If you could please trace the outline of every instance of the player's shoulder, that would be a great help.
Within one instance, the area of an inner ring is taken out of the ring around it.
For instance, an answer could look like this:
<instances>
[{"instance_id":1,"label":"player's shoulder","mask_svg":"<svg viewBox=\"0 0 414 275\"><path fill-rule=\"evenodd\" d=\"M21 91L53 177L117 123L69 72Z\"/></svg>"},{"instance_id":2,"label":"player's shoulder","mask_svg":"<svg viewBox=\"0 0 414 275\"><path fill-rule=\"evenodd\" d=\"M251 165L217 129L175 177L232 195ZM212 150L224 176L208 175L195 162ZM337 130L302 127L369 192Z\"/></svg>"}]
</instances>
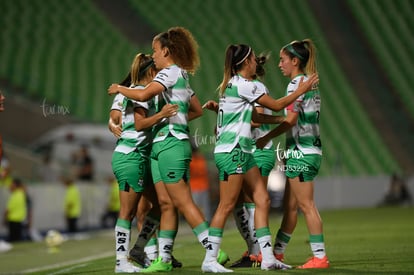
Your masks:
<instances>
[{"instance_id":1,"label":"player's shoulder","mask_svg":"<svg viewBox=\"0 0 414 275\"><path fill-rule=\"evenodd\" d=\"M298 85L300 82L302 78L303 80L301 81L306 81L308 78L308 76L303 74L299 75L298 75L292 79L289 83L289 85Z\"/></svg>"}]
</instances>

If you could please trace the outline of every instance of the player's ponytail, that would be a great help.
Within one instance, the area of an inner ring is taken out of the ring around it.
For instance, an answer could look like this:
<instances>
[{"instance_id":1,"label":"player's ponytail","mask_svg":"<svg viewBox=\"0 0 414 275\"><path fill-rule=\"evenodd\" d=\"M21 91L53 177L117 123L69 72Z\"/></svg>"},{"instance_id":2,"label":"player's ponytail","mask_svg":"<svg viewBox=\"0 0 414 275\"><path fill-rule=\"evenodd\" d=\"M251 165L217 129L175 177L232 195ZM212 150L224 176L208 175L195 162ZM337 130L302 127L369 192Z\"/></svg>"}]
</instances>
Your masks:
<instances>
[{"instance_id":1,"label":"player's ponytail","mask_svg":"<svg viewBox=\"0 0 414 275\"><path fill-rule=\"evenodd\" d=\"M305 67L304 72L309 75L312 74L317 73L316 58L316 48L312 40L310 39L305 39L301 41L306 49L307 49L308 53L308 59Z\"/></svg>"},{"instance_id":2,"label":"player's ponytail","mask_svg":"<svg viewBox=\"0 0 414 275\"><path fill-rule=\"evenodd\" d=\"M253 53L252 49L250 46L243 44L232 44L227 47L225 54L225 59L223 79L219 87L219 94L222 95L230 79L239 72L243 65L245 60Z\"/></svg>"}]
</instances>

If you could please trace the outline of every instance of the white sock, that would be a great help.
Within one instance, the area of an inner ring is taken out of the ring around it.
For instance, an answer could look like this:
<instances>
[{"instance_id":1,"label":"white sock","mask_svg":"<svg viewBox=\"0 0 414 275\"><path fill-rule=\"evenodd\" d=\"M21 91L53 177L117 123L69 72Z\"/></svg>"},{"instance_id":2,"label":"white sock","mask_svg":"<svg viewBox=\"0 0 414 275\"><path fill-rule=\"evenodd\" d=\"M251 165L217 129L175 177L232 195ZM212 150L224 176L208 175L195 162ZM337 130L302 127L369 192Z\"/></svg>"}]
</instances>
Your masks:
<instances>
[{"instance_id":1,"label":"white sock","mask_svg":"<svg viewBox=\"0 0 414 275\"><path fill-rule=\"evenodd\" d=\"M158 245L157 238L154 237L150 239L150 240L145 247L144 250L148 258L152 261L154 261L158 256Z\"/></svg>"},{"instance_id":2,"label":"white sock","mask_svg":"<svg viewBox=\"0 0 414 275\"><path fill-rule=\"evenodd\" d=\"M249 251L249 254L252 245L251 236L252 235L249 228L249 213L244 205L238 205L234 208L233 213L234 219L239 232L242 237L245 241Z\"/></svg>"},{"instance_id":3,"label":"white sock","mask_svg":"<svg viewBox=\"0 0 414 275\"><path fill-rule=\"evenodd\" d=\"M115 229L116 255L116 259L118 263L118 260L127 259L129 249L130 235L130 229L124 227L126 227L127 226L126 221L122 221L124 222L117 222Z\"/></svg>"},{"instance_id":4,"label":"white sock","mask_svg":"<svg viewBox=\"0 0 414 275\"><path fill-rule=\"evenodd\" d=\"M271 235L268 235L258 238L258 240L260 248L262 255L263 262L274 262L275 260L275 258L273 254L273 249L271 243Z\"/></svg>"},{"instance_id":5,"label":"white sock","mask_svg":"<svg viewBox=\"0 0 414 275\"><path fill-rule=\"evenodd\" d=\"M255 204L253 203L244 203L245 207L249 215L248 216L249 237L247 243L248 243L249 253L251 255L259 255L260 251L260 247L257 239L256 234L254 223L255 209Z\"/></svg>"},{"instance_id":6,"label":"white sock","mask_svg":"<svg viewBox=\"0 0 414 275\"><path fill-rule=\"evenodd\" d=\"M177 232L176 230L160 230L158 236L159 251L159 255L165 263L171 261L174 242Z\"/></svg>"},{"instance_id":7,"label":"white sock","mask_svg":"<svg viewBox=\"0 0 414 275\"><path fill-rule=\"evenodd\" d=\"M290 240L291 236L291 234L286 233L282 231L279 229L276 235L275 241L274 250L273 250L275 254L283 254Z\"/></svg>"},{"instance_id":8,"label":"white sock","mask_svg":"<svg viewBox=\"0 0 414 275\"><path fill-rule=\"evenodd\" d=\"M218 251L219 251L222 240L222 237L210 236L209 234L208 239L208 244L206 248L206 253L204 261L208 262L213 261L217 261Z\"/></svg>"}]
</instances>

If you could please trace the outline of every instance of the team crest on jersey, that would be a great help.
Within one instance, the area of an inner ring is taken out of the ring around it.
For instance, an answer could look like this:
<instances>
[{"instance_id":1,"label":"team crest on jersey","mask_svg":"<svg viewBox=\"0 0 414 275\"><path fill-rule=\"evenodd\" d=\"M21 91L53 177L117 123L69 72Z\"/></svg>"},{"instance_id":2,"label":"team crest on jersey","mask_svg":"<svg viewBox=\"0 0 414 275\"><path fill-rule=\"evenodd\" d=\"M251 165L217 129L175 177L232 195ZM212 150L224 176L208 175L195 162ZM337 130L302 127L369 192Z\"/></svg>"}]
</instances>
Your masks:
<instances>
[{"instance_id":1,"label":"team crest on jersey","mask_svg":"<svg viewBox=\"0 0 414 275\"><path fill-rule=\"evenodd\" d=\"M243 170L241 166L239 164L238 167L237 167L235 172L238 174L242 174L243 172Z\"/></svg>"},{"instance_id":2,"label":"team crest on jersey","mask_svg":"<svg viewBox=\"0 0 414 275\"><path fill-rule=\"evenodd\" d=\"M320 104L321 100L321 98L319 94L315 94L312 99L315 104Z\"/></svg>"},{"instance_id":3,"label":"team crest on jersey","mask_svg":"<svg viewBox=\"0 0 414 275\"><path fill-rule=\"evenodd\" d=\"M252 91L252 94L256 94L258 88L257 85L254 85L254 87Z\"/></svg>"}]
</instances>

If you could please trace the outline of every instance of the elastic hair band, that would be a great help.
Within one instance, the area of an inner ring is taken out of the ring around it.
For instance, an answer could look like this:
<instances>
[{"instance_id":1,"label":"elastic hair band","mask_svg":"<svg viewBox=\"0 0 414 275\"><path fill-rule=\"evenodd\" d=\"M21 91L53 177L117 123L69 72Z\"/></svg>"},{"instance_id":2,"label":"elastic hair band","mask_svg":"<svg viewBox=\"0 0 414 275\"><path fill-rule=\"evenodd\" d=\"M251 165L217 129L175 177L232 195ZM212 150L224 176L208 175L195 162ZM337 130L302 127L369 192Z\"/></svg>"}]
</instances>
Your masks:
<instances>
[{"instance_id":1,"label":"elastic hair band","mask_svg":"<svg viewBox=\"0 0 414 275\"><path fill-rule=\"evenodd\" d=\"M249 47L248 50L247 54L238 62L235 64L237 66L244 62L249 55L250 55L251 51L251 47Z\"/></svg>"},{"instance_id":2,"label":"elastic hair band","mask_svg":"<svg viewBox=\"0 0 414 275\"><path fill-rule=\"evenodd\" d=\"M297 57L302 60L304 60L304 58L293 48L292 44L287 44L284 48L291 53Z\"/></svg>"},{"instance_id":3,"label":"elastic hair band","mask_svg":"<svg viewBox=\"0 0 414 275\"><path fill-rule=\"evenodd\" d=\"M140 70L139 74L142 75L154 64L154 62L152 58L145 67Z\"/></svg>"}]
</instances>

